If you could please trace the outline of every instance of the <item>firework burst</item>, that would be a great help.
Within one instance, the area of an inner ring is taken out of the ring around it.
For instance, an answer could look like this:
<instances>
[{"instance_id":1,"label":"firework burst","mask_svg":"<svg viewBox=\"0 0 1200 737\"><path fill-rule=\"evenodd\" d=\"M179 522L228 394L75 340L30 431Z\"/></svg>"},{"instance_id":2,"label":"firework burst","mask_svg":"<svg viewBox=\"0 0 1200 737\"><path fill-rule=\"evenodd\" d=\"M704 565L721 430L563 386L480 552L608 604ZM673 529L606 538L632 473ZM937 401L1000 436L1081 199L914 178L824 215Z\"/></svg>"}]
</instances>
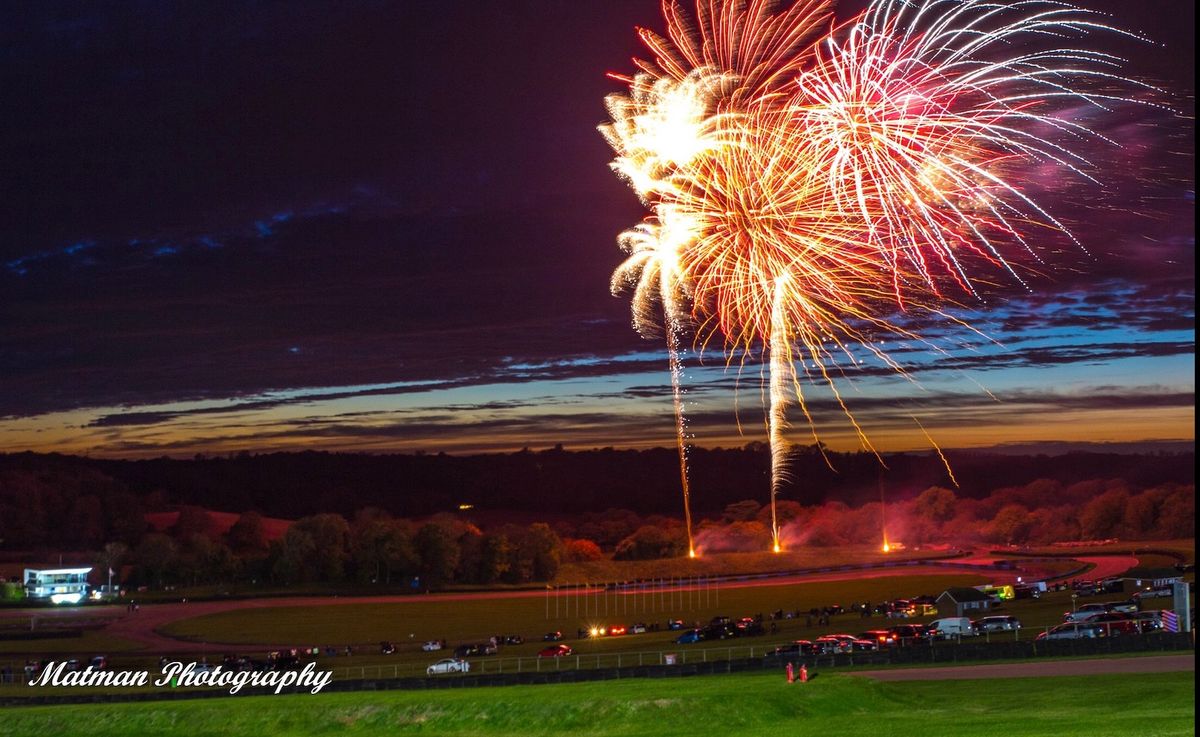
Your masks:
<instances>
[{"instance_id":1,"label":"firework burst","mask_svg":"<svg viewBox=\"0 0 1200 737\"><path fill-rule=\"evenodd\" d=\"M1032 168L1050 167L1091 180L1091 166L1072 146L1100 137L1067 115L1065 102L1104 108L1125 98L1103 90L1129 85L1115 73L1122 60L1106 53L1070 48L1067 39L1112 30L1096 14L1052 0L997 3L992 0L875 0L862 15L816 39L831 15L828 1L798 2L783 10L769 0L697 0L695 13L666 0L667 37L639 30L654 60L635 62L641 72L624 78L630 92L607 99L612 122L600 129L617 154L612 167L627 179L654 215L620 239L631 255L615 274L615 284L635 281L634 324L645 333L655 304L661 304L671 363L685 500L688 488L678 356L688 308L701 346L717 339L731 361L753 355L765 365L766 427L772 454L771 506L774 547L780 549L774 504L787 473L787 407L795 401L817 439L801 380L827 386L866 449L875 450L842 399L836 378L871 357L902 374L903 370L881 347L882 336L924 342L892 316L902 312L962 324L944 312L959 295L978 295L979 273L999 270L1023 285L1020 269L1037 260L1046 234L1072 238L1066 227L1017 183Z\"/></svg>"}]
</instances>

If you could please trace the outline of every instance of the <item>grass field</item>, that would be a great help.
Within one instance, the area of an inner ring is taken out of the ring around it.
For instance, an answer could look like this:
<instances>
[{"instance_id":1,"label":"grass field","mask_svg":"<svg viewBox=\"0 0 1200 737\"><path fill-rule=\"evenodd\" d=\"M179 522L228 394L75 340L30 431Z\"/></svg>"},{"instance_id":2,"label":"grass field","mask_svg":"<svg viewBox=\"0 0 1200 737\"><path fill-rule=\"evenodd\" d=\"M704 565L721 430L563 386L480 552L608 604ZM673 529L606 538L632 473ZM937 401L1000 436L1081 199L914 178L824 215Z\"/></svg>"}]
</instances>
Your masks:
<instances>
[{"instance_id":1,"label":"grass field","mask_svg":"<svg viewBox=\"0 0 1200 737\"><path fill-rule=\"evenodd\" d=\"M1143 737L1173 737L1194 734L1194 672L1127 676L1097 676L966 681L884 683L848 676L823 674L806 685L788 685L779 674L761 674L421 692L387 692L260 697L156 703L6 708L0 718L6 737L58 734L98 737L122 735L239 735L386 734L527 736L569 734L575 737L700 736L720 733L724 737L771 735L861 737L928 735L970 735L974 737L1093 737L1131 733Z\"/></svg>"},{"instance_id":2,"label":"grass field","mask_svg":"<svg viewBox=\"0 0 1200 737\"><path fill-rule=\"evenodd\" d=\"M169 635L212 642L245 643L283 642L316 643L400 641L444 638L461 641L497 634L519 633L529 639L550 630L561 630L569 636L586 624L664 621L669 617L705 621L715 615L743 616L783 609L805 611L813 607L867 600L878 602L890 598L928 593L936 594L951 585L971 585L987 582L982 576L965 574L865 577L860 579L755 587L713 587L691 591L669 590L651 594L623 594L595 591L590 595L566 592L557 597L531 597L445 603L434 599L399 602L310 607L280 607L244 609L178 621L163 629Z\"/></svg>"}]
</instances>

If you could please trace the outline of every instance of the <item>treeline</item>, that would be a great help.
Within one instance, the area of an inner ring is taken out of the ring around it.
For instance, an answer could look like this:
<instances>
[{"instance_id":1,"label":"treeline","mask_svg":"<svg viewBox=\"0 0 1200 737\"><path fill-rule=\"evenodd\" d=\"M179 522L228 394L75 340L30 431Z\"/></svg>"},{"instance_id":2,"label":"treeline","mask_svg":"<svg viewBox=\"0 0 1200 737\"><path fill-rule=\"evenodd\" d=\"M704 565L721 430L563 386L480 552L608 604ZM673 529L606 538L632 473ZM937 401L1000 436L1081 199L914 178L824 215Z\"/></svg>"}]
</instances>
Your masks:
<instances>
[{"instance_id":1,"label":"treeline","mask_svg":"<svg viewBox=\"0 0 1200 737\"><path fill-rule=\"evenodd\" d=\"M190 586L241 582L272 585L353 583L405 586L420 590L436 589L452 583L475 584L518 584L553 579L568 549L548 524L536 523L528 526L506 525L484 532L471 524L444 514L419 523L370 508L358 511L350 521L334 512L308 516L291 523L281 539L267 540L261 515L255 512L244 512L224 535L212 535L213 523L206 509L182 507L175 523L165 532L147 532L132 546L120 541L109 543L94 557L98 571L124 571L117 581L126 586Z\"/></svg>"},{"instance_id":2,"label":"treeline","mask_svg":"<svg viewBox=\"0 0 1200 737\"><path fill-rule=\"evenodd\" d=\"M836 501L809 507L787 500L778 503L776 513L785 547L832 547L849 544L881 544L884 538L912 547L934 543L1023 545L1113 538L1143 540L1194 538L1195 531L1195 485L1169 484L1142 490L1132 489L1125 480L1095 480L1066 485L1045 478L1023 486L1001 489L984 499L971 499L944 487L928 487L913 498L892 503L874 502L854 507ZM696 545L701 552L766 551L772 542L770 508L750 499L728 506L720 519L701 520L695 534ZM616 509L603 516L604 539L611 541L615 532L629 533L615 544L615 558L648 559L684 555L688 545L682 523L644 525ZM591 531L595 524L580 527L581 534Z\"/></svg>"},{"instance_id":3,"label":"treeline","mask_svg":"<svg viewBox=\"0 0 1200 737\"><path fill-rule=\"evenodd\" d=\"M330 512L349 517L364 507L379 507L398 517L416 518L470 504L480 509L572 516L613 507L645 514L680 514L678 462L675 449L619 450L610 448L585 451L548 450L471 456L427 455L374 455L310 452L130 461L26 453L0 455L0 479L8 472L59 476L100 476L107 486L127 491L156 505L194 505L233 512L255 510L269 516L287 518ZM1194 452L1129 455L1093 452L1048 456L1020 456L956 451L948 454L964 496L983 499L999 488L1020 486L1044 478L1067 485L1096 478L1122 478L1135 488L1194 481ZM857 506L878 498L880 482L897 498L912 496L933 485L952 485L940 458L927 454L886 454L886 469L869 453L828 453L829 465L814 446L794 446L790 458L791 480L780 489L780 498L814 506L833 499ZM761 493L764 499L769 487L770 453L760 442L738 449L692 448L693 509L702 515L719 516L727 505ZM107 505L102 492L83 490Z\"/></svg>"}]
</instances>

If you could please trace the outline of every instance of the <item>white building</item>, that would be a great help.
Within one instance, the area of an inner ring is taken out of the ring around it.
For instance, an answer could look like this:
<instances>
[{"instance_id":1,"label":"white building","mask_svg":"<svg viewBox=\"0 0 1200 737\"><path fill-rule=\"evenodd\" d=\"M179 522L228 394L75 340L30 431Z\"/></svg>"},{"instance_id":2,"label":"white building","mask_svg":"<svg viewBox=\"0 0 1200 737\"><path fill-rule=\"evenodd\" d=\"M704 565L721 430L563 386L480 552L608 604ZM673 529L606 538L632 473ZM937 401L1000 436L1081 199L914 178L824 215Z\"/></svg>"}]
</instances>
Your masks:
<instances>
[{"instance_id":1,"label":"white building","mask_svg":"<svg viewBox=\"0 0 1200 737\"><path fill-rule=\"evenodd\" d=\"M86 597L89 587L87 579L92 567L69 568L38 570L32 569L24 569L24 585L26 597L34 599L49 599L55 603L78 603Z\"/></svg>"}]
</instances>

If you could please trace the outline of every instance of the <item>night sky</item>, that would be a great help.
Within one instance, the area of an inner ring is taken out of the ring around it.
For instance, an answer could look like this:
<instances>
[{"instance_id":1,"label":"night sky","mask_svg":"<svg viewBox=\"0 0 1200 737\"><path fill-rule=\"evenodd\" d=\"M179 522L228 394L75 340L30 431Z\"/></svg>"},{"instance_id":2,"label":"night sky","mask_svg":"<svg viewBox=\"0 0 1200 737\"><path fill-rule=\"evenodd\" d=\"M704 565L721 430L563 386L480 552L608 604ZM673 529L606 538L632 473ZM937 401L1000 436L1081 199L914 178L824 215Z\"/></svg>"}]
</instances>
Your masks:
<instances>
[{"instance_id":1,"label":"night sky","mask_svg":"<svg viewBox=\"0 0 1200 737\"><path fill-rule=\"evenodd\" d=\"M641 339L630 327L627 300L610 296L607 276L622 258L614 237L643 216L641 203L606 167L611 154L598 133L604 95L619 89L604 73L632 70L635 24L661 28L657 0L458 2L88 2L6 4L0 17L0 448L126 456L283 449L472 451L546 447L648 446L671 443L670 387L661 342ZM1194 438L1194 11L1191 0L1090 1L1082 4L1115 13L1114 24L1146 33L1156 44L1096 40L1106 50L1131 58L1126 72L1159 86L1180 117L1150 108L1120 109L1095 124L1123 146L1087 151L1102 166L1103 187L1058 181L1033 183L1086 247L1061 246L1024 292L1010 286L956 310L997 342L969 334L936 334L950 355L890 344L919 385L868 365L855 374L846 400L878 448L927 448L914 416L947 448L1061 440L1101 442ZM729 371L718 351L689 363L687 382L696 443L738 446L763 437L757 365ZM828 394L814 389L811 399L824 442L843 450L858 446Z\"/></svg>"}]
</instances>

